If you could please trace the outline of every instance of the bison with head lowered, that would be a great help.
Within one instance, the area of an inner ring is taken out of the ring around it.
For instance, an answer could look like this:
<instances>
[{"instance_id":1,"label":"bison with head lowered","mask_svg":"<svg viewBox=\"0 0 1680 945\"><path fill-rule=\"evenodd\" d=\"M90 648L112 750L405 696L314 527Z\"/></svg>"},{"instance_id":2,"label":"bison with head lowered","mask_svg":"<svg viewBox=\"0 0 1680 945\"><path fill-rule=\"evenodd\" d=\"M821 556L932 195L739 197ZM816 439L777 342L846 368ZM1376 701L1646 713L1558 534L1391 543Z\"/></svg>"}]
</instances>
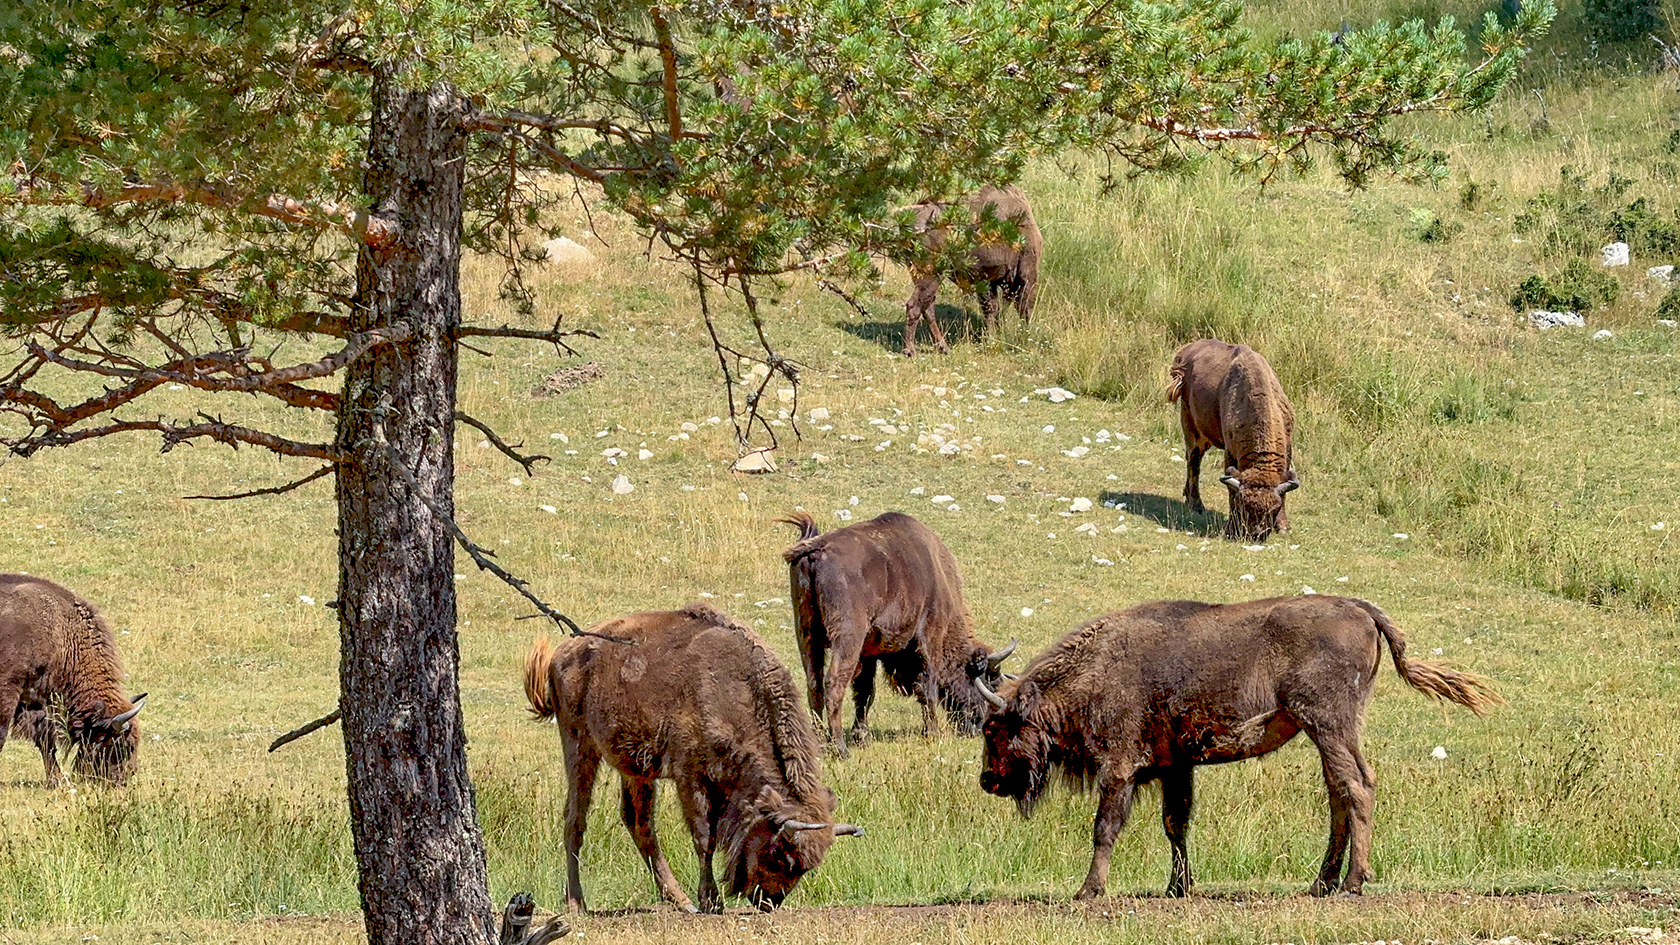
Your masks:
<instances>
[{"instance_id":1,"label":"bison with head lowered","mask_svg":"<svg viewBox=\"0 0 1680 945\"><path fill-rule=\"evenodd\" d=\"M57 758L61 732L66 733L77 754L74 769L77 774L123 784L135 769L140 733L136 719L146 697L143 693L131 702L125 695L113 634L96 607L52 581L23 574L0 574L0 749L10 731L31 739L41 752L48 784L57 788L64 780Z\"/></svg>"},{"instance_id":2,"label":"bison with head lowered","mask_svg":"<svg viewBox=\"0 0 1680 945\"><path fill-rule=\"evenodd\" d=\"M622 817L665 899L689 912L696 909L677 883L654 833L655 780L672 780L699 859L699 908L719 912L723 903L714 874L714 857L722 853L726 889L765 910L778 906L806 872L818 866L835 836L862 833L856 826L832 822L833 793L819 779L819 746L790 676L759 637L743 625L706 605L696 604L677 611L640 613L607 621L554 645L538 639L525 662L524 685L533 714L558 723L569 784L565 830L568 904L584 909L578 862L593 788L603 760L622 775Z\"/></svg>"},{"instance_id":3,"label":"bison with head lowered","mask_svg":"<svg viewBox=\"0 0 1680 945\"><path fill-rule=\"evenodd\" d=\"M1194 767L1262 756L1304 731L1319 751L1331 812L1328 847L1312 893L1359 893L1368 876L1375 778L1359 747L1363 718L1386 639L1394 667L1406 683L1432 697L1462 705L1479 714L1501 699L1481 677L1406 658L1403 635L1379 608L1361 599L1307 595L1223 605L1186 601L1155 602L1099 618L1075 630L1033 661L1020 678L994 693L982 682L976 686L995 707L983 725L982 789L1015 800L1024 816L1030 814L1057 772L1076 787L1094 786L1099 796L1093 834L1094 856L1076 899L1103 895L1114 839L1129 817L1135 786L1157 780L1162 784L1164 827L1173 852L1168 895L1185 896L1193 885L1186 846Z\"/></svg>"}]
</instances>

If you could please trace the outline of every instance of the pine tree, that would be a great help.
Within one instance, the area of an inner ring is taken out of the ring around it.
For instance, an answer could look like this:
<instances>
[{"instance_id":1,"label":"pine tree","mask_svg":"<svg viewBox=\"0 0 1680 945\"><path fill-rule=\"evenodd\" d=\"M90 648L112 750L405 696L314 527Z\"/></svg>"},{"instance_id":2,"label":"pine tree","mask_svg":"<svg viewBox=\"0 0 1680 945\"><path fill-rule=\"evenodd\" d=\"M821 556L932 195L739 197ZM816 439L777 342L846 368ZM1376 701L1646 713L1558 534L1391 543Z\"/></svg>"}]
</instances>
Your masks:
<instances>
[{"instance_id":1,"label":"pine tree","mask_svg":"<svg viewBox=\"0 0 1680 945\"><path fill-rule=\"evenodd\" d=\"M1441 160L1393 133L1391 119L1414 111L1474 109L1493 100L1552 11L1532 4L1509 26L1488 17L1474 63L1454 25L1406 24L1261 45L1240 25L1240 3L1216 0L1153 4L1132 0L691 0L670 4L589 0L35 0L0 11L0 330L21 347L0 370L0 441L18 456L134 431L159 435L164 450L198 439L253 446L320 464L277 492L332 474L339 508L341 701L353 834L370 942L487 942L494 937L482 837L475 819L457 682L453 545L495 569L453 524L453 428L462 421L483 429L516 461L533 462L456 408L457 349L475 335L566 345L574 331L464 324L458 284L462 253L495 254L505 263L504 295L534 319L523 277L567 179L591 185L694 273L710 321L707 288L734 290L766 340L751 290L754 277L803 269L832 274L914 245L902 204L1014 179L1032 158L1073 146L1108 154L1122 171L1172 170L1212 153L1263 177L1325 153L1354 186L1380 171L1437 175ZM174 383L218 394L259 394L320 417L312 440L209 415L174 420L142 413L147 393ZM766 344L756 356L791 380L795 369Z\"/></svg>"}]
</instances>

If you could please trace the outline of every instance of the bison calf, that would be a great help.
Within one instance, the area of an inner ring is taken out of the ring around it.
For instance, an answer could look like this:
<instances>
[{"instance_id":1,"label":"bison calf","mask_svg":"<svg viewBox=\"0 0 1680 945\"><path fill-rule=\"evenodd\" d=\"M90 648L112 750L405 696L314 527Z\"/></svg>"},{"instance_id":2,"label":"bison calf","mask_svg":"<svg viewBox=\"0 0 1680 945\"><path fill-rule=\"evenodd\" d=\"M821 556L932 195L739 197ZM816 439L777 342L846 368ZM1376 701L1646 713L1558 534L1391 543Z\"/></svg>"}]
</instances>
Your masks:
<instances>
[{"instance_id":1,"label":"bison calf","mask_svg":"<svg viewBox=\"0 0 1680 945\"><path fill-rule=\"evenodd\" d=\"M140 732L135 718L144 704L144 693L129 702L120 683L123 676L111 630L96 608L66 588L41 578L19 574L0 574L0 749L11 731L33 740L42 755L48 786L62 786L64 776L57 760L60 732L66 733L77 754L74 767L77 774L123 784L135 769Z\"/></svg>"},{"instance_id":2,"label":"bison calf","mask_svg":"<svg viewBox=\"0 0 1680 945\"><path fill-rule=\"evenodd\" d=\"M933 531L909 515L893 512L821 535L809 513L796 512L781 522L800 528L800 540L782 553L790 568L790 590L810 709L826 720L830 739L843 757L848 750L841 722L843 701L848 683L853 689L855 716L853 736L864 738L879 665L899 692L915 695L921 703L925 733L937 729L936 706L942 705L961 731L976 732L987 708L969 680L978 677L996 685L1002 680L998 669L1014 648L1014 643L995 652L974 637L972 617L953 555Z\"/></svg>"},{"instance_id":3,"label":"bison calf","mask_svg":"<svg viewBox=\"0 0 1680 945\"><path fill-rule=\"evenodd\" d=\"M1168 401L1180 403L1186 454L1185 500L1196 514L1205 511L1198 489L1202 457L1209 448L1219 447L1226 451L1226 470L1220 481L1229 489L1228 537L1244 536L1263 543L1274 531L1288 530L1284 496L1301 485L1292 465L1293 410L1267 360L1247 346L1227 344L1216 339L1203 339L1184 346L1176 353L1169 372Z\"/></svg>"},{"instance_id":4,"label":"bison calf","mask_svg":"<svg viewBox=\"0 0 1680 945\"><path fill-rule=\"evenodd\" d=\"M835 835L862 834L859 827L829 821L834 795L819 781L819 746L787 671L754 632L712 608L697 604L675 612L647 612L607 621L590 628L597 636L570 637L552 646L546 638L535 642L526 662L523 682L533 714L558 723L569 784L565 818L568 904L584 909L578 859L599 764L604 760L622 775L622 817L666 901L695 912L662 854L654 831L655 780L672 779L699 858L699 907L720 912L722 901L713 872L714 855L722 851L727 890L766 910L778 906L803 875L820 863Z\"/></svg>"},{"instance_id":5,"label":"bison calf","mask_svg":"<svg viewBox=\"0 0 1680 945\"><path fill-rule=\"evenodd\" d=\"M1036 298L1039 264L1044 244L1025 195L1013 185L1000 188L988 185L966 200L977 222L987 217L1014 224L1020 242L982 240L969 255L964 265L950 275L960 287L975 289L988 331L994 331L1001 306L1000 293L1014 303L1023 321L1029 320ZM950 350L935 313L939 276L935 258L944 248L948 233L937 221L949 209L947 204L927 203L916 206L915 225L920 232L927 257L910 265L914 286L907 304L903 354L914 357L918 322L925 317L936 348L943 354Z\"/></svg>"},{"instance_id":6,"label":"bison calf","mask_svg":"<svg viewBox=\"0 0 1680 945\"><path fill-rule=\"evenodd\" d=\"M1381 660L1380 639L1386 639L1395 668L1405 682L1427 695L1467 707L1479 715L1501 700L1484 679L1435 664L1406 660L1404 638L1377 606L1352 598L1308 595L1223 605L1184 601L1150 603L1094 620L1067 635L999 693L977 686L995 707L983 726L982 789L1016 800L1023 815L1029 815L1057 771L1074 786L1095 785L1099 798L1093 834L1094 858L1076 899L1104 894L1113 842L1128 818L1136 785L1159 780L1163 789L1163 824L1173 852L1168 895L1185 896L1193 885L1186 845L1194 767L1252 758L1272 751L1303 731L1318 747L1332 815L1328 850L1311 892L1322 895L1338 890L1358 894L1368 877L1375 779L1359 748L1363 716Z\"/></svg>"}]
</instances>

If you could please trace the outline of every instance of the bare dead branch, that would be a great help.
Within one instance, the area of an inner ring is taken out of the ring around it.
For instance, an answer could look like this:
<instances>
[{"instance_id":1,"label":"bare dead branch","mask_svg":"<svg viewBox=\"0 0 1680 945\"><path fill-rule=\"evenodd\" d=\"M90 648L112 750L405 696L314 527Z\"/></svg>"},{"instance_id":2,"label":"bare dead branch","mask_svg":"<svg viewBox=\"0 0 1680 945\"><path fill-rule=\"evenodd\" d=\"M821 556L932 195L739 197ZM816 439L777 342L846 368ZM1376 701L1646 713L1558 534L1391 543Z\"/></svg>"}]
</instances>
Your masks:
<instances>
[{"instance_id":1,"label":"bare dead branch","mask_svg":"<svg viewBox=\"0 0 1680 945\"><path fill-rule=\"evenodd\" d=\"M874 317L872 313L855 297L837 284L825 278L820 278L815 282L819 288L837 295L861 315L865 317Z\"/></svg>"},{"instance_id":2,"label":"bare dead branch","mask_svg":"<svg viewBox=\"0 0 1680 945\"><path fill-rule=\"evenodd\" d=\"M183 498L222 501L240 499L265 495L276 495L292 491L335 471L336 467L330 464L324 466L307 476L280 486L229 495L191 495Z\"/></svg>"},{"instance_id":3,"label":"bare dead branch","mask_svg":"<svg viewBox=\"0 0 1680 945\"><path fill-rule=\"evenodd\" d=\"M572 329L563 331L558 329L540 330L515 328L505 325L499 328L494 328L462 325L456 328L453 333L455 338L472 337L496 337L513 338L543 341L553 344L567 354L576 356L578 352L563 340L570 337L586 337L598 339L599 335L594 331L586 329Z\"/></svg>"},{"instance_id":4,"label":"bare dead branch","mask_svg":"<svg viewBox=\"0 0 1680 945\"><path fill-rule=\"evenodd\" d=\"M27 457L45 448L69 446L82 441L135 431L161 433L164 441L162 452L168 452L181 443L200 438L209 438L236 448L243 444L259 446L284 455L313 458L337 463L344 458L329 445L296 441L263 431L226 423L206 417L204 422L187 426L179 426L160 420L136 421L115 421L104 426L73 431L55 429L14 438L0 438L0 443L18 455Z\"/></svg>"},{"instance_id":5,"label":"bare dead branch","mask_svg":"<svg viewBox=\"0 0 1680 945\"><path fill-rule=\"evenodd\" d=\"M330 725L340 720L342 710L336 709L327 715L307 723L276 738L269 747L267 752L271 753L289 743Z\"/></svg>"},{"instance_id":6,"label":"bare dead branch","mask_svg":"<svg viewBox=\"0 0 1680 945\"><path fill-rule=\"evenodd\" d=\"M454 417L457 422L465 423L479 430L495 448L522 466L528 476L534 475L534 466L540 462L552 462L551 457L544 455L525 456L516 451L524 445L522 443L510 445L504 442L490 426L460 411L456 411Z\"/></svg>"}]
</instances>

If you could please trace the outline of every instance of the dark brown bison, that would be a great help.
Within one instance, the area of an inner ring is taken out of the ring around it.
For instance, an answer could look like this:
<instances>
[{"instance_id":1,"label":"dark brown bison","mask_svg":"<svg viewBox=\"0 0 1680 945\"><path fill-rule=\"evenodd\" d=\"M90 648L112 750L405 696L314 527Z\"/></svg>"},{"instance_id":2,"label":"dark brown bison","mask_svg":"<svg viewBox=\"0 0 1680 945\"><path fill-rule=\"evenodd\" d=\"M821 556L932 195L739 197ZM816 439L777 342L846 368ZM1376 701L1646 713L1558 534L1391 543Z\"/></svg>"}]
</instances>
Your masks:
<instances>
[{"instance_id":1,"label":"dark brown bison","mask_svg":"<svg viewBox=\"0 0 1680 945\"><path fill-rule=\"evenodd\" d=\"M800 511L781 521L800 529L800 540L782 553L790 568L791 599L811 710L826 720L830 737L842 757L848 752L840 715L848 683L854 691L854 737L867 737L867 715L874 696L877 666L884 668L891 683L901 693L914 694L921 703L925 732L937 730L936 706L942 705L961 731L974 733L988 708L970 680L978 677L995 686L1002 680L998 669L1016 644L995 652L975 639L972 619L954 557L935 533L912 517L895 511L821 535L810 514Z\"/></svg>"},{"instance_id":2,"label":"dark brown bison","mask_svg":"<svg viewBox=\"0 0 1680 945\"><path fill-rule=\"evenodd\" d=\"M567 900L575 909L584 909L578 857L598 768L603 759L622 774L622 817L666 901L695 912L663 856L654 831L655 780L672 779L698 854L700 908L721 911L722 900L713 873L713 855L721 851L727 891L767 910L778 906L805 873L819 865L835 835L861 834L859 827L830 822L833 795L819 779L819 746L788 672L755 633L718 611L698 603L678 611L641 613L603 622L590 630L628 642L586 636L536 641L525 664L524 683L532 712L540 719L554 718L558 724L569 783L566 813Z\"/></svg>"},{"instance_id":3,"label":"dark brown bison","mask_svg":"<svg viewBox=\"0 0 1680 945\"><path fill-rule=\"evenodd\" d=\"M1000 307L999 293L1014 303L1023 321L1029 320L1036 298L1039 265L1043 250L1043 241L1026 196L1013 184L1002 188L988 185L966 200L977 222L989 218L1000 223L1013 223L1019 241L983 241L970 253L965 265L949 275L960 287L975 289L989 331L995 330ZM950 350L934 312L940 276L935 261L949 234L936 222L951 205L931 202L917 205L915 219L927 256L910 264L914 285L906 307L907 317L903 353L913 357L918 323L925 316L934 345L943 354Z\"/></svg>"},{"instance_id":4,"label":"dark brown bison","mask_svg":"<svg viewBox=\"0 0 1680 945\"><path fill-rule=\"evenodd\" d=\"M1094 620L1066 636L997 693L980 686L995 708L985 722L981 786L990 793L1016 799L1022 815L1029 815L1057 771L1075 787L1095 786L1098 794L1093 861L1076 899L1103 895L1114 840L1127 819L1136 785L1158 780L1163 788L1163 824L1173 852L1168 895L1187 895L1192 883L1186 848L1194 767L1263 756L1304 730L1319 749L1331 812L1330 842L1312 893L1359 892L1368 877L1375 779L1359 748L1363 717L1386 638L1394 666L1406 683L1428 695L1467 707L1479 715L1501 700L1484 679L1435 664L1406 660L1403 635L1376 606L1359 599L1308 595L1224 605L1179 601L1149 603Z\"/></svg>"},{"instance_id":5,"label":"dark brown bison","mask_svg":"<svg viewBox=\"0 0 1680 945\"><path fill-rule=\"evenodd\" d=\"M1185 499L1195 513L1205 512L1199 491L1199 475L1203 454L1213 446L1226 450L1226 470L1220 481L1229 489L1228 537L1244 536L1263 542L1275 531L1288 529L1284 496L1301 485L1292 465L1293 410L1272 369L1263 357L1246 346L1228 344L1216 339L1203 339L1183 346L1174 357L1169 373L1168 402L1179 402L1186 453Z\"/></svg>"},{"instance_id":6,"label":"dark brown bison","mask_svg":"<svg viewBox=\"0 0 1680 945\"><path fill-rule=\"evenodd\" d=\"M140 733L136 717L144 703L144 693L130 702L123 693L122 675L111 630L96 608L65 588L42 578L19 574L0 574L0 749L11 731L34 742L42 754L47 783L56 788L65 782L57 759L61 735L66 735L77 752L74 767L77 774L123 784L135 770Z\"/></svg>"}]
</instances>

